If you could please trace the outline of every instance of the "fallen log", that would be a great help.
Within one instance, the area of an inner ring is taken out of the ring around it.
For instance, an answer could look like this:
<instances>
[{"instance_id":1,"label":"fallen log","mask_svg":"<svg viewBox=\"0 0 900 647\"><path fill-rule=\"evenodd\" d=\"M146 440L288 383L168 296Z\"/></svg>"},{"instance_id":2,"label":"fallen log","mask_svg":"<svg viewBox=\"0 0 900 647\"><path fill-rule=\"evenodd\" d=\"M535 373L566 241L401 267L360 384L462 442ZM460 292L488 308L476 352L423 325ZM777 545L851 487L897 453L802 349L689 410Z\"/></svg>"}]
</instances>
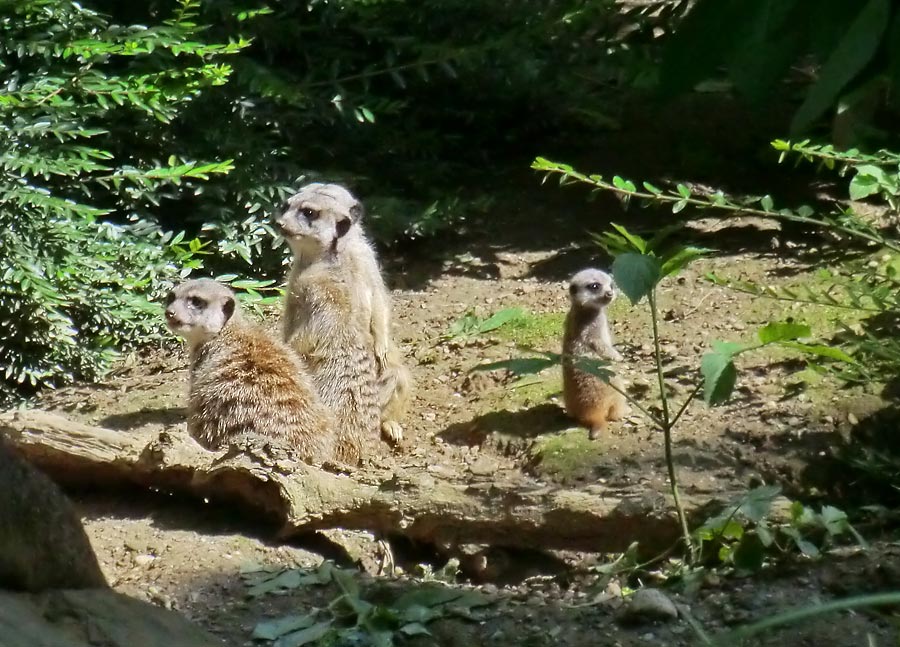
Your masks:
<instances>
[{"instance_id":1,"label":"fallen log","mask_svg":"<svg viewBox=\"0 0 900 647\"><path fill-rule=\"evenodd\" d=\"M167 431L152 435L124 432L78 423L52 413L34 410L0 414L0 430L25 456L64 484L113 485L123 483L181 492L232 505L238 503L278 521L282 539L319 530L337 528L369 531L383 535L397 535L445 547L464 544L482 544L520 548L620 552L637 539L644 550L664 550L679 537L678 525L667 497L638 488L613 490L597 484L571 489L523 479L508 483L494 480L492 476L449 475L446 469L404 465L397 469L370 467L347 470L311 466L293 458L286 450L269 444L214 452L206 451L184 432ZM696 501L684 496L689 511L697 508Z\"/></svg>"}]
</instances>

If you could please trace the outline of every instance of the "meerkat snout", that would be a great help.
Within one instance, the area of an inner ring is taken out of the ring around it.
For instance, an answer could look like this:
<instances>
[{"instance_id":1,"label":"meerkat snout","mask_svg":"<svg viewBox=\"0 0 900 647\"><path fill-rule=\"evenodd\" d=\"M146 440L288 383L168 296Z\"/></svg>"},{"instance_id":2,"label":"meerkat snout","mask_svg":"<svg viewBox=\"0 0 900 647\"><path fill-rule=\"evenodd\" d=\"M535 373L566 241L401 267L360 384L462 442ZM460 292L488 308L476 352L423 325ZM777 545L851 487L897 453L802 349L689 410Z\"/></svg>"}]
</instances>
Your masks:
<instances>
[{"instance_id":1,"label":"meerkat snout","mask_svg":"<svg viewBox=\"0 0 900 647\"><path fill-rule=\"evenodd\" d=\"M616 297L616 288L612 277L605 272L592 268L588 268L579 272L572 277L569 287L570 299L573 305L583 308L591 308L595 309L608 306Z\"/></svg>"}]
</instances>

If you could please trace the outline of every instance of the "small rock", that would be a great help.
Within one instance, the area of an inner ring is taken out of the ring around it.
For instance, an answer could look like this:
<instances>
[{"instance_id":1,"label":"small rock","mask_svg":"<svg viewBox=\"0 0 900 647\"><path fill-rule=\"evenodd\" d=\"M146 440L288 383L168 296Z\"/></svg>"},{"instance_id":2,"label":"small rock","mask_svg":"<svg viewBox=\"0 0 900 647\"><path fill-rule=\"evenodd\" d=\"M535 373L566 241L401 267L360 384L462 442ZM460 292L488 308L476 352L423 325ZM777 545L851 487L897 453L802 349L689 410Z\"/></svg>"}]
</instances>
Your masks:
<instances>
[{"instance_id":1,"label":"small rock","mask_svg":"<svg viewBox=\"0 0 900 647\"><path fill-rule=\"evenodd\" d=\"M494 460L486 456L481 456L469 465L469 470L473 475L480 476L487 476L496 473L499 468L499 464Z\"/></svg>"},{"instance_id":2,"label":"small rock","mask_svg":"<svg viewBox=\"0 0 900 647\"><path fill-rule=\"evenodd\" d=\"M856 415L851 412L852 413L848 413L847 419L850 424L856 426L859 422L859 421Z\"/></svg>"},{"instance_id":3,"label":"small rock","mask_svg":"<svg viewBox=\"0 0 900 647\"><path fill-rule=\"evenodd\" d=\"M149 565L156 559L155 556L147 554L140 554L133 557L134 564L138 566L145 567Z\"/></svg>"},{"instance_id":4,"label":"small rock","mask_svg":"<svg viewBox=\"0 0 900 647\"><path fill-rule=\"evenodd\" d=\"M676 606L664 593L657 589L646 588L639 590L633 594L629 603L622 611L618 617L621 622L627 624L643 624L655 621L670 621L678 618L678 612Z\"/></svg>"}]
</instances>

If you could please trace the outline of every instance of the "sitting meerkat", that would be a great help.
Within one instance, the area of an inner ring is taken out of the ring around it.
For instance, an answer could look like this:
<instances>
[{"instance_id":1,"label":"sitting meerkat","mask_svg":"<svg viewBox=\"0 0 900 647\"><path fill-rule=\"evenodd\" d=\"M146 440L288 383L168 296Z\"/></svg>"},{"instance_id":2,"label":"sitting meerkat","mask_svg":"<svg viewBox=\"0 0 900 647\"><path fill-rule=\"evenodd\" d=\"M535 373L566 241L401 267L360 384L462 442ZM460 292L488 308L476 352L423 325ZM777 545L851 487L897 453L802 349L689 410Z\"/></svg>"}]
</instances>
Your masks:
<instances>
[{"instance_id":1,"label":"sitting meerkat","mask_svg":"<svg viewBox=\"0 0 900 647\"><path fill-rule=\"evenodd\" d=\"M294 261L287 289L291 293L291 282L311 264L319 261L326 250L329 254L329 263L342 277L350 296L349 313L354 319L367 349L375 357L378 394L381 416L380 428L386 441L395 444L402 440L402 427L399 421L405 413L412 387L411 374L402 363L400 354L391 337L391 301L375 252L362 227L363 206L349 191L340 185L315 183L306 186L290 198L279 221L294 254ZM317 234L325 228L341 233L332 241L322 239ZM286 321L294 316L289 310L296 308L298 302L286 302Z\"/></svg>"},{"instance_id":2,"label":"sitting meerkat","mask_svg":"<svg viewBox=\"0 0 900 647\"><path fill-rule=\"evenodd\" d=\"M170 291L166 299L165 319L169 329L186 340L190 350L190 374L188 431L199 443L209 449L217 449L231 441L252 436L281 439L306 461L319 462L332 458L336 426L333 417L321 401L306 368L292 350L258 326L245 319L230 288L209 278L184 282Z\"/></svg>"},{"instance_id":3,"label":"sitting meerkat","mask_svg":"<svg viewBox=\"0 0 900 647\"><path fill-rule=\"evenodd\" d=\"M356 311L350 277L338 260L343 240L353 224L349 217L338 219L329 217L310 207L292 201L289 208L277 219L277 224L295 256L288 279L282 325L284 340L304 361L323 401L334 413L338 423L338 445L340 459L351 463L368 454L378 440L381 418L380 388L375 357L371 350L368 330L361 330Z\"/></svg>"},{"instance_id":4,"label":"sitting meerkat","mask_svg":"<svg viewBox=\"0 0 900 647\"><path fill-rule=\"evenodd\" d=\"M577 368L576 364L579 356L593 356L613 361L620 361L623 357L613 346L606 309L617 293L611 276L601 270L590 268L576 273L571 279L569 289L571 306L566 318L562 354L564 403L568 414L589 429L589 438L596 439L606 428L608 422L621 419L629 411L624 396L598 377ZM613 377L610 382L621 391L625 387L618 378Z\"/></svg>"},{"instance_id":5,"label":"sitting meerkat","mask_svg":"<svg viewBox=\"0 0 900 647\"><path fill-rule=\"evenodd\" d=\"M7 446L0 434L0 588L36 592L52 589L104 588L108 586L80 520L68 499L54 482Z\"/></svg>"}]
</instances>

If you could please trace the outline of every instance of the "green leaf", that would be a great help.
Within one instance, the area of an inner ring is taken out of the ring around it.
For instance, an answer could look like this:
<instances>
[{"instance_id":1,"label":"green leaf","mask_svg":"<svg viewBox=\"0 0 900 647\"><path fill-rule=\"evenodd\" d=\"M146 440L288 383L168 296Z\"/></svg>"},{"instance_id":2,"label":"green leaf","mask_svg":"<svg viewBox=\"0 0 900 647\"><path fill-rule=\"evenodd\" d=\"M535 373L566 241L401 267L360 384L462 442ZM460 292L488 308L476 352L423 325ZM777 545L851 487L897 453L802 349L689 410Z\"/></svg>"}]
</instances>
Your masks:
<instances>
[{"instance_id":1,"label":"green leaf","mask_svg":"<svg viewBox=\"0 0 900 647\"><path fill-rule=\"evenodd\" d=\"M738 510L747 518L755 523L759 523L769 515L773 501L780 495L781 491L780 486L774 485L768 486L760 486L753 489L748 492Z\"/></svg>"},{"instance_id":2,"label":"green leaf","mask_svg":"<svg viewBox=\"0 0 900 647\"><path fill-rule=\"evenodd\" d=\"M842 534L847 531L849 524L848 518L845 512L833 506L826 505L823 506L820 514L823 526L828 534L833 536Z\"/></svg>"},{"instance_id":3,"label":"green leaf","mask_svg":"<svg viewBox=\"0 0 900 647\"><path fill-rule=\"evenodd\" d=\"M664 278L678 273L693 261L704 256L710 252L710 250L703 248L689 246L679 248L664 258L661 269L661 273Z\"/></svg>"},{"instance_id":4,"label":"green leaf","mask_svg":"<svg viewBox=\"0 0 900 647\"><path fill-rule=\"evenodd\" d=\"M808 354L827 358L851 364L857 364L856 360L841 349L824 345L814 345L797 342L787 341L789 342L780 342L779 345L799 351Z\"/></svg>"},{"instance_id":5,"label":"green leaf","mask_svg":"<svg viewBox=\"0 0 900 647\"><path fill-rule=\"evenodd\" d=\"M802 536L800 532L794 528L789 527L781 529L783 533L792 539L793 542L801 552L804 555L811 558L815 558L819 557L820 553L819 549L811 542Z\"/></svg>"},{"instance_id":6,"label":"green leaf","mask_svg":"<svg viewBox=\"0 0 900 647\"><path fill-rule=\"evenodd\" d=\"M304 645L316 642L325 636L331 629L332 621L324 621L311 626L307 628L281 637L275 642L274 647L300 647Z\"/></svg>"},{"instance_id":7,"label":"green leaf","mask_svg":"<svg viewBox=\"0 0 900 647\"><path fill-rule=\"evenodd\" d=\"M360 599L360 590L359 585L354 573L341 568L334 568L331 572L332 580L336 583L346 596L355 600Z\"/></svg>"},{"instance_id":8,"label":"green leaf","mask_svg":"<svg viewBox=\"0 0 900 647\"><path fill-rule=\"evenodd\" d=\"M772 322L758 330L758 338L762 344L768 344L776 342L792 341L801 338L811 336L811 329L807 325L790 322Z\"/></svg>"},{"instance_id":9,"label":"green leaf","mask_svg":"<svg viewBox=\"0 0 900 647\"><path fill-rule=\"evenodd\" d=\"M860 200L874 194L879 193L885 181L884 172L880 167L869 165L856 166L856 174L851 181L849 187L849 194L852 200Z\"/></svg>"},{"instance_id":10,"label":"green leaf","mask_svg":"<svg viewBox=\"0 0 900 647\"><path fill-rule=\"evenodd\" d=\"M755 530L758 536L764 547L768 548L772 546L775 542L775 538L773 534L767 527L763 525L759 525Z\"/></svg>"},{"instance_id":11,"label":"green leaf","mask_svg":"<svg viewBox=\"0 0 900 647\"><path fill-rule=\"evenodd\" d=\"M424 607L428 608L444 604L457 599L461 596L462 590L448 587L435 585L436 586L424 586L407 592L403 594L396 600L392 606L400 611L414 606Z\"/></svg>"},{"instance_id":12,"label":"green leaf","mask_svg":"<svg viewBox=\"0 0 900 647\"><path fill-rule=\"evenodd\" d=\"M761 207L766 211L771 211L774 206L773 199L768 195L764 195L760 201Z\"/></svg>"},{"instance_id":13,"label":"green leaf","mask_svg":"<svg viewBox=\"0 0 900 647\"><path fill-rule=\"evenodd\" d=\"M747 349L748 346L740 343L723 341L713 341L711 345L714 352L723 355L731 357L740 353Z\"/></svg>"},{"instance_id":14,"label":"green leaf","mask_svg":"<svg viewBox=\"0 0 900 647\"><path fill-rule=\"evenodd\" d=\"M311 615L292 615L272 620L259 622L254 629L251 637L255 640L266 640L273 641L285 634L310 627L316 622Z\"/></svg>"},{"instance_id":15,"label":"green leaf","mask_svg":"<svg viewBox=\"0 0 900 647\"><path fill-rule=\"evenodd\" d=\"M553 365L558 363L558 359L540 357L542 358L532 357L534 358L515 358L482 364L474 367L470 370L479 372L486 371L501 370L505 369L518 376L537 374Z\"/></svg>"},{"instance_id":16,"label":"green leaf","mask_svg":"<svg viewBox=\"0 0 900 647\"><path fill-rule=\"evenodd\" d=\"M729 399L733 390L737 378L736 368L730 355L725 355L717 353L706 353L701 360L701 370L704 380L704 400L710 406L715 406L723 403Z\"/></svg>"},{"instance_id":17,"label":"green leaf","mask_svg":"<svg viewBox=\"0 0 900 647\"><path fill-rule=\"evenodd\" d=\"M480 334L495 330L508 323L522 317L523 313L522 308L514 308L503 309L495 313L487 319L476 326L476 333Z\"/></svg>"},{"instance_id":18,"label":"green leaf","mask_svg":"<svg viewBox=\"0 0 900 647\"><path fill-rule=\"evenodd\" d=\"M423 624L416 622L411 622L400 627L400 632L408 636L425 635L431 635L427 628Z\"/></svg>"},{"instance_id":19,"label":"green leaf","mask_svg":"<svg viewBox=\"0 0 900 647\"><path fill-rule=\"evenodd\" d=\"M625 227L615 223L610 223L612 228L616 230L624 239L628 241L634 249L642 254L647 251L647 243L641 236L630 233Z\"/></svg>"},{"instance_id":20,"label":"green leaf","mask_svg":"<svg viewBox=\"0 0 900 647\"><path fill-rule=\"evenodd\" d=\"M613 263L612 270L616 284L623 293L628 297L632 304L636 304L644 297L649 295L661 278L659 260L651 256L628 252L618 255Z\"/></svg>"},{"instance_id":21,"label":"green leaf","mask_svg":"<svg viewBox=\"0 0 900 647\"><path fill-rule=\"evenodd\" d=\"M721 538L734 540L735 539L740 539L745 533L743 525L739 522L733 519L731 519L722 526L718 528L718 534Z\"/></svg>"},{"instance_id":22,"label":"green leaf","mask_svg":"<svg viewBox=\"0 0 900 647\"><path fill-rule=\"evenodd\" d=\"M875 54L879 47L888 24L891 12L892 0L869 0L849 26L819 73L818 80L809 91L803 103L795 115L790 128L794 133L804 130L833 105L842 91L860 72Z\"/></svg>"},{"instance_id":23,"label":"green leaf","mask_svg":"<svg viewBox=\"0 0 900 647\"><path fill-rule=\"evenodd\" d=\"M272 577L248 589L247 595L251 597L258 597L275 591L289 589L295 589L306 584L315 583L315 577L304 573L297 569L289 569L276 574Z\"/></svg>"}]
</instances>

